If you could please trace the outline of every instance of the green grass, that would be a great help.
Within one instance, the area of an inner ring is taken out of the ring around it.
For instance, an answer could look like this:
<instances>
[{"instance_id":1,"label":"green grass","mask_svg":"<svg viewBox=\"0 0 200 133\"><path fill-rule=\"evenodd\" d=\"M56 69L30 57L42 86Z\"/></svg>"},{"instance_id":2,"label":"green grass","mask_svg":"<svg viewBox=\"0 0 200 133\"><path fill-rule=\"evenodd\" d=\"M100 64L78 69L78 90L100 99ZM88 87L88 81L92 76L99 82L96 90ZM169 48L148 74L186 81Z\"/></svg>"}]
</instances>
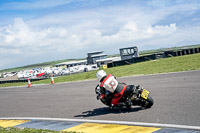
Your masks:
<instances>
[{"instance_id":1,"label":"green grass","mask_svg":"<svg viewBox=\"0 0 200 133\"><path fill-rule=\"evenodd\" d=\"M164 58L156 60L148 61L134 64L130 65L123 66L121 67L117 67L113 68L108 71L110 73L112 73L118 77L134 75L141 75L154 74L161 73L176 72L185 71L196 70L200 70L200 54L194 54L192 55L180 56L178 57Z\"/></svg>"},{"instance_id":2,"label":"green grass","mask_svg":"<svg viewBox=\"0 0 200 133\"><path fill-rule=\"evenodd\" d=\"M46 130L40 129L36 129L22 128L18 128L10 127L4 128L0 127L0 133L76 133L74 132L70 132L58 131Z\"/></svg>"},{"instance_id":3,"label":"green grass","mask_svg":"<svg viewBox=\"0 0 200 133\"><path fill-rule=\"evenodd\" d=\"M185 71L196 70L200 70L200 53L198 54L193 54L189 55L181 56L166 58L138 63L133 64L129 65L115 67L106 69L105 71L114 75L117 77L129 76L136 75L141 75L154 74L161 73L176 72ZM55 83L63 82L67 82L83 80L96 79L96 72L98 71L90 71L92 72L87 72L83 73L70 75L66 76L58 77L54 78ZM20 86L27 85L27 83L8 83L6 84L0 84L0 87L15 86ZM50 79L46 79L44 80L32 82L32 84L50 84Z\"/></svg>"}]
</instances>

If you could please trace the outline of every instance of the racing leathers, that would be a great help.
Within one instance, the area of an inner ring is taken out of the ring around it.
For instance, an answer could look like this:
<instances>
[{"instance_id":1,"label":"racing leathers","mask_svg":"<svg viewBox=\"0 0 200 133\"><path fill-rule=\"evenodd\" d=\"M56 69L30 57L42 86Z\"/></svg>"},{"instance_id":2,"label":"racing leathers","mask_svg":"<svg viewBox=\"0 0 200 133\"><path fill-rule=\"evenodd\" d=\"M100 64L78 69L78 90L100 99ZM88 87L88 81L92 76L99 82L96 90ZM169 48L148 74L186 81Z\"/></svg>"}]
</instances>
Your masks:
<instances>
[{"instance_id":1,"label":"racing leathers","mask_svg":"<svg viewBox=\"0 0 200 133\"><path fill-rule=\"evenodd\" d=\"M102 101L103 102L107 105L110 106L116 106L121 104L123 103L119 102L121 98L122 98L127 87L127 85L123 83L119 83L113 75L110 74L106 76L100 81L100 91L101 95L98 96Z\"/></svg>"}]
</instances>

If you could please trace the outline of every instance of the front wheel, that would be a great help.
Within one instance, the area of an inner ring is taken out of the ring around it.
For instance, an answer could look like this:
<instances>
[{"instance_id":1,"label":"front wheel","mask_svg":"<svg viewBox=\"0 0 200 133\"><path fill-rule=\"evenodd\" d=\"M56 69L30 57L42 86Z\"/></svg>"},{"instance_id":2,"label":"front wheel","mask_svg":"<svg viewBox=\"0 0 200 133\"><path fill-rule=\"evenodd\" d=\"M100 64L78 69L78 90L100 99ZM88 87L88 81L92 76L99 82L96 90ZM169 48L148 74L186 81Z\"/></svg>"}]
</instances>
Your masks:
<instances>
[{"instance_id":1,"label":"front wheel","mask_svg":"<svg viewBox=\"0 0 200 133\"><path fill-rule=\"evenodd\" d=\"M149 94L148 97L145 98L141 97L138 98L137 96L132 96L131 101L132 99L132 105L141 106L146 108L150 108L154 103L153 99Z\"/></svg>"},{"instance_id":2,"label":"front wheel","mask_svg":"<svg viewBox=\"0 0 200 133\"><path fill-rule=\"evenodd\" d=\"M147 108L151 108L151 107L154 103L153 99L149 94L147 99L142 99L144 100L142 106L143 107Z\"/></svg>"}]
</instances>

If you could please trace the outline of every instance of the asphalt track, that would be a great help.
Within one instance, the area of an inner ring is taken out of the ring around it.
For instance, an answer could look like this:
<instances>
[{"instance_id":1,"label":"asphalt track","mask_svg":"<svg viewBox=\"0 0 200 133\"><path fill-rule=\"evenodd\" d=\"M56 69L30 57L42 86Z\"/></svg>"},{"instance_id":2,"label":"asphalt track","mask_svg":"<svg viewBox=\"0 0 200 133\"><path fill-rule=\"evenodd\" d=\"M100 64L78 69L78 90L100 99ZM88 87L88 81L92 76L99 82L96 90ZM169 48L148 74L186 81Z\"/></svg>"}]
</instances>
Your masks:
<instances>
[{"instance_id":1,"label":"asphalt track","mask_svg":"<svg viewBox=\"0 0 200 133\"><path fill-rule=\"evenodd\" d=\"M143 76L139 76L120 78L116 78L120 81L129 84L139 84L149 90L153 98L155 103L151 109L143 109L136 106L129 110L112 110L96 100L94 89L98 82L95 80L80 82L66 83L50 85L44 85L34 86L30 88L24 87L18 87L0 88L0 117L37 117L60 118L78 119L99 120L124 121L133 122L155 123L162 124L188 125L189 126L200 126L200 71L191 71L187 72L164 74Z\"/></svg>"}]
</instances>

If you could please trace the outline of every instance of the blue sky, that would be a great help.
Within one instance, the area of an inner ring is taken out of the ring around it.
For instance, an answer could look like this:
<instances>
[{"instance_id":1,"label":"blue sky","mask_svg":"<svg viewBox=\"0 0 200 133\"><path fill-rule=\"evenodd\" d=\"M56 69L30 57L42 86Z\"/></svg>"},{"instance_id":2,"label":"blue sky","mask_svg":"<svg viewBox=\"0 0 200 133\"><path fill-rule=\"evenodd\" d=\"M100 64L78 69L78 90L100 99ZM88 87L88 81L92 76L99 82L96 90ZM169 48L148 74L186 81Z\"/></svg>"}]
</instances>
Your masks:
<instances>
[{"instance_id":1,"label":"blue sky","mask_svg":"<svg viewBox=\"0 0 200 133\"><path fill-rule=\"evenodd\" d=\"M43 62L62 59L77 58L85 58L87 53L92 51L103 50L107 54L114 54L119 53L119 48L134 46L138 46L139 50L146 50L196 44L200 43L200 0L0 0L0 70L3 69Z\"/></svg>"}]
</instances>

